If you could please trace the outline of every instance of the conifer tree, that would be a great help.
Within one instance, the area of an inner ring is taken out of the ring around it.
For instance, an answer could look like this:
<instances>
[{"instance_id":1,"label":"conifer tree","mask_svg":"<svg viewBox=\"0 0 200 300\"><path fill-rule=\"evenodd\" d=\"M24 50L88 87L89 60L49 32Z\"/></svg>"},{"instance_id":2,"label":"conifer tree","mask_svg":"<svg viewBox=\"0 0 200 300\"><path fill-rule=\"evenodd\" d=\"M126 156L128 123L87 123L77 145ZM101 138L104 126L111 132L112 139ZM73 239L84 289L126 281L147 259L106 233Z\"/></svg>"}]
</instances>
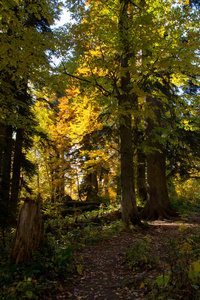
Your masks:
<instances>
[{"instance_id":1,"label":"conifer tree","mask_svg":"<svg viewBox=\"0 0 200 300\"><path fill-rule=\"evenodd\" d=\"M38 87L43 85L45 80L48 76L49 71L50 53L55 47L55 42L50 27L54 22L55 18L58 18L59 8L59 4L54 1L29 1L25 0L19 1L12 0L8 1L3 1L0 6L1 19L0 22L0 32L1 52L0 56L1 66L0 78L1 82L0 105L1 118L0 121L3 132L1 139L2 144L0 148L1 153L0 156L2 164L0 176L1 176L0 191L0 200L1 206L8 212L1 215L1 225L5 225L7 217L9 212L15 215L17 207L20 182L20 173L24 157L23 148L30 145L31 136L35 124L31 110L32 103L30 86L36 84ZM13 156L13 164L11 165L11 159Z\"/></svg>"}]
</instances>

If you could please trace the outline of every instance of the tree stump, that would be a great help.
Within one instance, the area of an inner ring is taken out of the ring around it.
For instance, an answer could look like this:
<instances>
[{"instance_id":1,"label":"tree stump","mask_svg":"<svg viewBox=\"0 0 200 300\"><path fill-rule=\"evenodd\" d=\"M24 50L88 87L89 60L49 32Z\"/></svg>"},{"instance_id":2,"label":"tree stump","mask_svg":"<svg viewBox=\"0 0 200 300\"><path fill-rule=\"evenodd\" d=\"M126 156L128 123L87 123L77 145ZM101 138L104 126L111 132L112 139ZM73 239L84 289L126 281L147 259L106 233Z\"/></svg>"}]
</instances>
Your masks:
<instances>
[{"instance_id":1,"label":"tree stump","mask_svg":"<svg viewBox=\"0 0 200 300\"><path fill-rule=\"evenodd\" d=\"M21 209L19 214L17 227L14 246L11 255L11 262L15 264L22 263L28 263L34 251L36 251L40 245L41 242L44 237L44 226L40 209L40 202L41 202L39 198L35 201L29 198L26 198L24 203Z\"/></svg>"}]
</instances>

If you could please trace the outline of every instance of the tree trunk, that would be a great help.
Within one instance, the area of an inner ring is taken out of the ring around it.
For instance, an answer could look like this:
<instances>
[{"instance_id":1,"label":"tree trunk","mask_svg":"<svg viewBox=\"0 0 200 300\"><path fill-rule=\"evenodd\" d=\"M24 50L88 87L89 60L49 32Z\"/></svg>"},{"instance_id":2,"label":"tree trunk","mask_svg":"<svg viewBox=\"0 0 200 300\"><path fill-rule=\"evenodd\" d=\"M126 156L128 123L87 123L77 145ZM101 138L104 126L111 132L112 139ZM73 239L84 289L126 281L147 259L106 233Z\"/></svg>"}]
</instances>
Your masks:
<instances>
[{"instance_id":1,"label":"tree trunk","mask_svg":"<svg viewBox=\"0 0 200 300\"><path fill-rule=\"evenodd\" d=\"M156 136L156 130L157 126L161 127L161 105L160 100L149 96L147 98L147 103L149 104L149 108L153 110L155 119L148 117L147 121L146 132L148 150L147 159L147 182L148 188L147 201L146 205L141 213L141 218L152 219L159 219L168 218L175 215L174 211L169 200L167 188L166 175L165 157L162 144L158 141L159 135L158 131Z\"/></svg>"},{"instance_id":2,"label":"tree trunk","mask_svg":"<svg viewBox=\"0 0 200 300\"><path fill-rule=\"evenodd\" d=\"M4 154L5 144L6 128L6 125L2 123L0 123L0 182L1 184L2 176L3 167L3 163L4 157L3 159Z\"/></svg>"},{"instance_id":3,"label":"tree trunk","mask_svg":"<svg viewBox=\"0 0 200 300\"><path fill-rule=\"evenodd\" d=\"M19 194L20 184L20 174L22 159L22 155L23 135L23 130L22 128L18 128L17 130L16 137L14 153L13 169L12 178L11 198L11 202L12 208L13 218L16 219L17 207Z\"/></svg>"},{"instance_id":4,"label":"tree trunk","mask_svg":"<svg viewBox=\"0 0 200 300\"><path fill-rule=\"evenodd\" d=\"M2 159L0 183L0 203L1 207L0 212L0 220L1 226L5 227L6 226L11 214L9 213L11 212L10 207L10 186L11 168L12 148L12 132L13 134L12 126L9 126L5 125L5 132L4 130L5 135L2 139L3 143L2 147L2 151L1 156L2 154Z\"/></svg>"},{"instance_id":5,"label":"tree trunk","mask_svg":"<svg viewBox=\"0 0 200 300\"><path fill-rule=\"evenodd\" d=\"M16 219L17 209L20 185L20 178L22 162L22 149L25 136L26 126L28 126L27 124L22 121L17 124L16 138L15 145L14 153L13 168L12 180L11 197L12 212L13 216L13 221ZM18 111L19 121L20 119L21 118L27 120L29 119L29 97L27 92L28 88L28 79L23 79L25 80L21 80L21 84L20 88L16 92L15 96L19 104Z\"/></svg>"},{"instance_id":6,"label":"tree trunk","mask_svg":"<svg viewBox=\"0 0 200 300\"><path fill-rule=\"evenodd\" d=\"M15 264L22 263L28 263L31 258L33 253L38 249L41 243L44 238L44 228L41 214L40 209L40 200L34 201L28 198L27 197L22 207L19 215L17 228L14 246L11 255L11 262Z\"/></svg>"},{"instance_id":7,"label":"tree trunk","mask_svg":"<svg viewBox=\"0 0 200 300\"><path fill-rule=\"evenodd\" d=\"M97 176L96 172L92 172L86 175L87 194L87 196L86 201L91 202L93 202L97 200L98 198L98 183Z\"/></svg>"},{"instance_id":8,"label":"tree trunk","mask_svg":"<svg viewBox=\"0 0 200 300\"><path fill-rule=\"evenodd\" d=\"M109 173L109 170L106 170L104 173L104 196L107 202L108 200L108 203L110 199L109 194L108 186L109 182L109 175L108 177Z\"/></svg>"},{"instance_id":9,"label":"tree trunk","mask_svg":"<svg viewBox=\"0 0 200 300\"><path fill-rule=\"evenodd\" d=\"M134 175L133 164L132 138L131 121L131 117L132 116L128 115L123 117L124 122L120 126L121 148L121 194L122 216L122 220L127 226L130 222L135 225L140 223L140 221L136 205L136 201L135 192L133 188Z\"/></svg>"},{"instance_id":10,"label":"tree trunk","mask_svg":"<svg viewBox=\"0 0 200 300\"><path fill-rule=\"evenodd\" d=\"M127 38L128 18L128 1L120 0L121 8L119 18L119 35L123 54L121 58L121 67L123 70L127 70L125 74L121 76L121 95L118 96L119 110L120 114L120 129L121 151L121 195L122 217L122 221L128 226L130 222L135 225L141 225L137 209L136 202L135 192L134 187L134 179L133 156L132 133L132 118L131 109L137 99L135 95L131 93L131 79L130 72L128 71L130 55L130 44Z\"/></svg>"},{"instance_id":11,"label":"tree trunk","mask_svg":"<svg viewBox=\"0 0 200 300\"><path fill-rule=\"evenodd\" d=\"M160 153L158 148L158 150L153 150L155 151L147 156L147 179L148 185L147 202L145 207L141 214L142 217L148 219L154 219L152 220L159 219L168 218L175 215L170 203L168 195L166 179L165 172L165 157L163 153Z\"/></svg>"},{"instance_id":12,"label":"tree trunk","mask_svg":"<svg viewBox=\"0 0 200 300\"><path fill-rule=\"evenodd\" d=\"M137 197L141 203L141 204L146 203L147 197L147 192L146 175L146 156L142 150L143 149L138 148L137 151Z\"/></svg>"}]
</instances>

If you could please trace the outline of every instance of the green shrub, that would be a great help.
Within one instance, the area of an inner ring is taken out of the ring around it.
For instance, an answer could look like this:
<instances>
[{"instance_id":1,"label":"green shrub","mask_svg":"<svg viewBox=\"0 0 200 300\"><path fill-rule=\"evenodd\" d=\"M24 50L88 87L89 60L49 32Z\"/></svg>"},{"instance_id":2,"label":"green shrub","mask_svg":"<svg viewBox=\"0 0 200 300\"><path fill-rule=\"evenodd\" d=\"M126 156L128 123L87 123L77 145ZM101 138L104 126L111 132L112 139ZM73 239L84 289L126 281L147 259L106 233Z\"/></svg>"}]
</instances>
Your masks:
<instances>
[{"instance_id":1,"label":"green shrub","mask_svg":"<svg viewBox=\"0 0 200 300\"><path fill-rule=\"evenodd\" d=\"M167 265L163 270L163 274L159 275L154 282L154 288L152 291L150 299L177 299L173 297L177 294L183 298L180 299L199 299L200 293L200 271L199 248L200 242L199 237L199 233L193 234L188 237L181 237L177 239L168 240L166 243L167 247L167 255L168 253Z\"/></svg>"},{"instance_id":2,"label":"green shrub","mask_svg":"<svg viewBox=\"0 0 200 300\"><path fill-rule=\"evenodd\" d=\"M138 240L136 240L138 241L134 244L128 247L126 251L126 257L130 269L136 269L144 267L147 268L152 268L153 264L154 266L158 260L158 258L153 255L150 251L151 245L151 240L148 238L143 238Z\"/></svg>"},{"instance_id":3,"label":"green shrub","mask_svg":"<svg viewBox=\"0 0 200 300\"><path fill-rule=\"evenodd\" d=\"M53 251L48 248L43 247L36 253L34 255L32 259L28 264L24 264L10 265L9 262L1 262L0 283L1 288L0 293L0 299L40 299L40 295L49 290L55 290L57 286L59 286L63 280L69 276L69 272L71 263L71 252L70 248L61 249Z\"/></svg>"}]
</instances>

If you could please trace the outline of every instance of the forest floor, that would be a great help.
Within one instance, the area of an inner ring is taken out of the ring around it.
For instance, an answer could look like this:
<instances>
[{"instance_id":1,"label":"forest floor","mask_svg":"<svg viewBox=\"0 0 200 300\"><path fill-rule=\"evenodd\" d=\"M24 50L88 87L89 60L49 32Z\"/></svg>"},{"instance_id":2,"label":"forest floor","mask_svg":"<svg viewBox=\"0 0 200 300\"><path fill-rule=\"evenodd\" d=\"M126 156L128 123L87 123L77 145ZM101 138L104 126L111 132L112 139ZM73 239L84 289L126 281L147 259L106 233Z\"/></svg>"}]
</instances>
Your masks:
<instances>
[{"instance_id":1,"label":"forest floor","mask_svg":"<svg viewBox=\"0 0 200 300\"><path fill-rule=\"evenodd\" d=\"M90 245L78 250L73 253L74 261L72 276L69 280L70 286L64 287L62 291L47 299L74 299L81 300L85 299L89 300L100 299L105 300L134 299L149 299L150 294L152 298L152 292L155 281L161 274L167 274L169 267L168 261L169 257L169 253L167 249L166 241L179 240L183 237L190 236L198 231L200 223L200 216L195 216L182 219L177 219L161 221L156 221L148 222L149 226L144 229L139 229L132 232L122 232L109 240L101 241L94 245ZM150 242L150 251L152 258L158 257L158 261L154 264L141 266L135 269L131 267L126 257L127 248L136 243L140 239L145 239ZM166 295L166 298L159 298L157 294L154 299L192 299L189 290L183 288L172 298ZM185 260L182 257L184 265Z\"/></svg>"}]
</instances>

